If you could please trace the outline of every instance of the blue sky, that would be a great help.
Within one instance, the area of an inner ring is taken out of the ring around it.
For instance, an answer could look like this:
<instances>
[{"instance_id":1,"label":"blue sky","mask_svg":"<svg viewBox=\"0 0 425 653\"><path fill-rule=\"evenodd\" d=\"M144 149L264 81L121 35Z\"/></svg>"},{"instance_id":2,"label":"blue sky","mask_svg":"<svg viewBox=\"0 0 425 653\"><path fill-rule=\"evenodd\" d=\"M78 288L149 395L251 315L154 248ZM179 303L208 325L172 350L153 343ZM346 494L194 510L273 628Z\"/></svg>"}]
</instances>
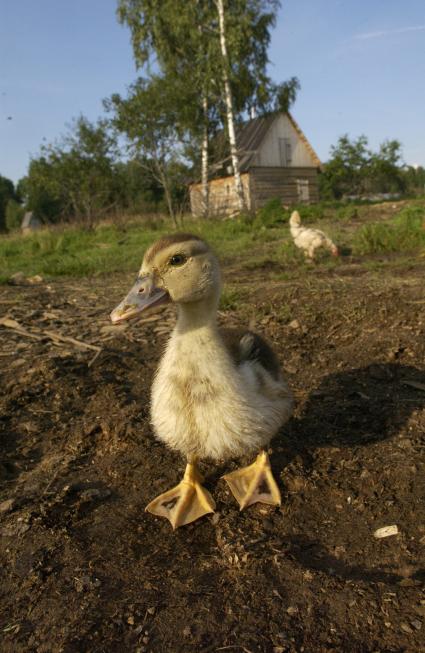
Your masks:
<instances>
[{"instance_id":1,"label":"blue sky","mask_svg":"<svg viewBox=\"0 0 425 653\"><path fill-rule=\"evenodd\" d=\"M330 148L344 132L354 137L366 133L373 148L387 138L397 138L402 142L405 162L425 166L425 0L283 0L270 50L271 74L277 82L294 75L300 78L302 89L292 112L322 160L327 160ZM0 0L0 174L16 181L25 174L31 155L37 155L42 142L51 142L63 132L74 117L83 114L93 121L102 113L102 99L114 92L123 92L136 76L128 30L117 23L115 16L116 0Z\"/></svg>"}]
</instances>

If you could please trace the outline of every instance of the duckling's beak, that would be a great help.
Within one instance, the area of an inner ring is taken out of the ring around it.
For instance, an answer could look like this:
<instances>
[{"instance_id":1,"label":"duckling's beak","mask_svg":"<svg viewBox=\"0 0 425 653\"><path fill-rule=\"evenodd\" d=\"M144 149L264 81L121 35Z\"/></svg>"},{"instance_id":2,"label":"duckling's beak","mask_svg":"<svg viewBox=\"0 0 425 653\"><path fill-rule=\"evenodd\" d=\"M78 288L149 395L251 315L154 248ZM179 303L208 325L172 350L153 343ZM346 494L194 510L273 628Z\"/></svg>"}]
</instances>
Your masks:
<instances>
[{"instance_id":1,"label":"duckling's beak","mask_svg":"<svg viewBox=\"0 0 425 653\"><path fill-rule=\"evenodd\" d=\"M122 302L111 312L110 316L112 323L116 324L129 319L136 317L142 312L152 307L169 302L170 298L167 291L157 287L153 276L148 275L143 277L139 277L136 282Z\"/></svg>"}]
</instances>

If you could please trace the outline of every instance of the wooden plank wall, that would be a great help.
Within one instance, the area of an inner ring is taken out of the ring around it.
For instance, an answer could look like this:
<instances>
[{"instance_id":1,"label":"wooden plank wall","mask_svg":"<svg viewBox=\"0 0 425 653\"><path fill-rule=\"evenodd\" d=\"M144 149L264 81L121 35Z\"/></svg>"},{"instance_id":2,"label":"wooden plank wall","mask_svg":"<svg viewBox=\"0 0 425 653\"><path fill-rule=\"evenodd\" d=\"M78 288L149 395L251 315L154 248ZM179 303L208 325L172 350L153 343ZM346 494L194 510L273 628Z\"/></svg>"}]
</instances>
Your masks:
<instances>
[{"instance_id":1,"label":"wooden plank wall","mask_svg":"<svg viewBox=\"0 0 425 653\"><path fill-rule=\"evenodd\" d=\"M252 167L249 172L250 178L251 204L252 209L256 210L264 205L269 200L273 198L280 198L283 204L289 205L299 202L297 186L297 179L309 181L309 192L310 196L309 203L313 203L319 201L318 185L318 174L316 168L308 167Z\"/></svg>"},{"instance_id":2,"label":"wooden plank wall","mask_svg":"<svg viewBox=\"0 0 425 653\"><path fill-rule=\"evenodd\" d=\"M238 211L238 205L233 176L217 179L209 181L209 207L211 216L224 216ZM202 212L201 193L201 184L192 184L189 189L190 193L191 212L194 217L200 217ZM250 207L249 173L241 174L244 193L248 208Z\"/></svg>"}]
</instances>

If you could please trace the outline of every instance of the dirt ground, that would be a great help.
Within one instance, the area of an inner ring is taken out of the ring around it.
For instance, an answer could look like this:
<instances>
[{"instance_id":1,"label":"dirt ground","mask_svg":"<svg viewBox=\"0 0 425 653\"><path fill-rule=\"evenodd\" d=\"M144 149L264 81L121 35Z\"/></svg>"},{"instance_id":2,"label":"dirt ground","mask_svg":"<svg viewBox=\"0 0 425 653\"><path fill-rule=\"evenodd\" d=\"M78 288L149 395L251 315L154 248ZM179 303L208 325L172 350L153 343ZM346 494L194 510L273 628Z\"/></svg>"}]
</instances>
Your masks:
<instances>
[{"instance_id":1,"label":"dirt ground","mask_svg":"<svg viewBox=\"0 0 425 653\"><path fill-rule=\"evenodd\" d=\"M241 289L238 306L219 315L227 326L248 324L267 337L278 353L296 398L296 413L272 444L272 464L284 497L281 509L253 506L242 513L219 476L238 465L236 460L216 466L203 462L207 486L217 502L217 513L173 533L168 522L143 512L150 499L179 482L184 461L155 441L149 423L149 394L152 377L174 317L170 308L152 315L149 321L112 328L107 316L132 281L127 276L0 287L0 360L1 531L0 648L3 653L203 653L221 651L240 653L418 653L425 650L425 262L422 258L395 276L347 260L334 269L316 266L291 281L278 281L275 267L240 273L227 264L227 280ZM373 536L377 528L396 525L399 533L379 540Z\"/></svg>"}]
</instances>

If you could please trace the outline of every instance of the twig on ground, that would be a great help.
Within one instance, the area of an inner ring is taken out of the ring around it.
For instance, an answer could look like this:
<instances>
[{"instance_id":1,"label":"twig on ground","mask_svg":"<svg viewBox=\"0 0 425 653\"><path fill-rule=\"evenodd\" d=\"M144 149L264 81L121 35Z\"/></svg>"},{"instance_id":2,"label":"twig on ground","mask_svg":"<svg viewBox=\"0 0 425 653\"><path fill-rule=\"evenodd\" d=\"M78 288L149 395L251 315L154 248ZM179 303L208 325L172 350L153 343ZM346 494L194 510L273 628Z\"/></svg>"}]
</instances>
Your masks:
<instances>
[{"instance_id":1,"label":"twig on ground","mask_svg":"<svg viewBox=\"0 0 425 653\"><path fill-rule=\"evenodd\" d=\"M56 332L39 330L38 328L37 333L30 332L23 327L16 321L10 318L0 318L0 325L13 330L21 335L35 339L40 340L46 337L55 342L63 342L72 344L78 348L94 350L99 354L102 348L96 345L89 344L68 336L64 336Z\"/></svg>"}]
</instances>

